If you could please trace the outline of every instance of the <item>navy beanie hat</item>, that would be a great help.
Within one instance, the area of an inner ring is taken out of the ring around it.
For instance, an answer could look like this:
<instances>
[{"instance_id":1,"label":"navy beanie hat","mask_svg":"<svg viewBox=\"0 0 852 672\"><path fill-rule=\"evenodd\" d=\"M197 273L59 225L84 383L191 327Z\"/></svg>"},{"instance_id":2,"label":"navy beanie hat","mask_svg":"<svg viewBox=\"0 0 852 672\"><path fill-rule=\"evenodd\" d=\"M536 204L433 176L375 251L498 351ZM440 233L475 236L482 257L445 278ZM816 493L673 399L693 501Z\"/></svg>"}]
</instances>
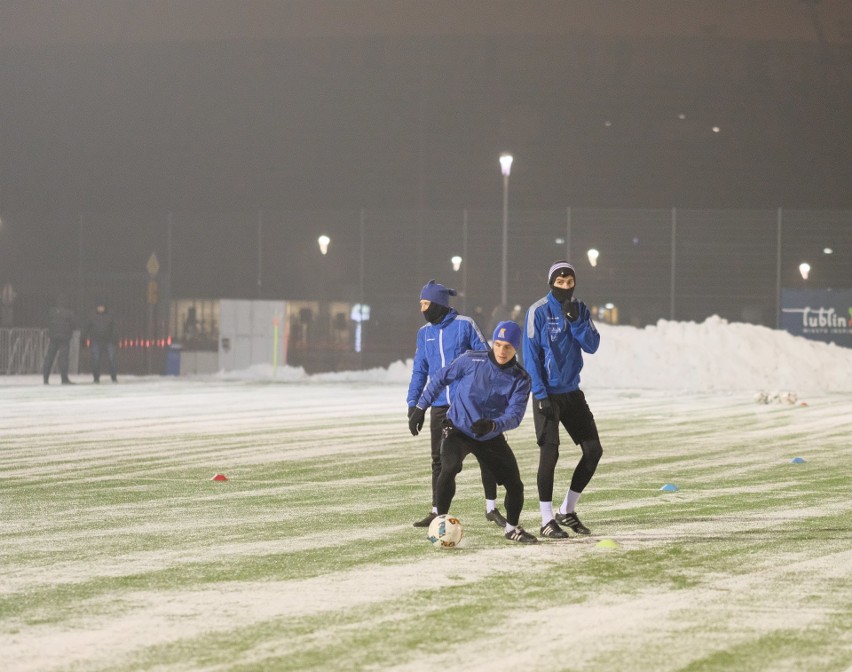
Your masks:
<instances>
[{"instance_id":1,"label":"navy beanie hat","mask_svg":"<svg viewBox=\"0 0 852 672\"><path fill-rule=\"evenodd\" d=\"M420 300L428 300L433 303L449 308L449 297L458 295L455 289L448 288L432 279L423 288L420 295Z\"/></svg>"},{"instance_id":2,"label":"navy beanie hat","mask_svg":"<svg viewBox=\"0 0 852 672\"><path fill-rule=\"evenodd\" d=\"M552 287L554 282L557 277L562 277L570 275L575 277L576 281L576 276L574 267L565 260L561 260L553 263L548 272L548 284Z\"/></svg>"},{"instance_id":3,"label":"navy beanie hat","mask_svg":"<svg viewBox=\"0 0 852 672\"><path fill-rule=\"evenodd\" d=\"M498 340L508 342L517 350L519 351L522 337L521 328L515 322L509 321L502 321L497 326L493 334L493 341Z\"/></svg>"}]
</instances>

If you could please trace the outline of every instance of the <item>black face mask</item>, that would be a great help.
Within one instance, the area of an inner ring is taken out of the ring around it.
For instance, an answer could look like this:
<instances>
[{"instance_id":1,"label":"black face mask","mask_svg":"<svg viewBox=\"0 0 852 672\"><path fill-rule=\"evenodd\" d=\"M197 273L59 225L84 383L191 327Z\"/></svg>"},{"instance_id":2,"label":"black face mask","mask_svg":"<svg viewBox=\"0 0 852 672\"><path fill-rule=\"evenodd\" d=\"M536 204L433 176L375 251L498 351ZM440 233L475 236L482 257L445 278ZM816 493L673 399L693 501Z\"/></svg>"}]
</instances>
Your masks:
<instances>
[{"instance_id":1,"label":"black face mask","mask_svg":"<svg viewBox=\"0 0 852 672\"><path fill-rule=\"evenodd\" d=\"M449 307L443 306L439 304L432 302L426 310L422 312L426 321L432 324L438 324L442 321L449 311Z\"/></svg>"},{"instance_id":2,"label":"black face mask","mask_svg":"<svg viewBox=\"0 0 852 672\"><path fill-rule=\"evenodd\" d=\"M562 305L566 302L570 302L572 300L574 288L573 287L568 289L562 288L552 287L551 293Z\"/></svg>"}]
</instances>

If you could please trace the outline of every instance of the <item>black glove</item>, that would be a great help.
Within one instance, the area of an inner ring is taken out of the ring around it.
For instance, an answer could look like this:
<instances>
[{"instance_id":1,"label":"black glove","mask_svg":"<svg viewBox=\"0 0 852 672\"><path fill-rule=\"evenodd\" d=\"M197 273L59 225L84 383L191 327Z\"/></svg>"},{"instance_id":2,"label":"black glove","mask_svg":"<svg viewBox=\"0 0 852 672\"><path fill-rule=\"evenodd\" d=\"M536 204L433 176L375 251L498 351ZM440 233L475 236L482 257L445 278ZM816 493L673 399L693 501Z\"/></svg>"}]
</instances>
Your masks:
<instances>
[{"instance_id":1,"label":"black glove","mask_svg":"<svg viewBox=\"0 0 852 672\"><path fill-rule=\"evenodd\" d=\"M578 319L580 312L580 306L579 302L575 300L567 301L562 304L562 308L564 313L566 317L570 322L574 322Z\"/></svg>"},{"instance_id":2,"label":"black glove","mask_svg":"<svg viewBox=\"0 0 852 672\"><path fill-rule=\"evenodd\" d=\"M423 428L425 417L425 410L418 407L413 407L409 409L409 417L408 424L412 435L416 437Z\"/></svg>"},{"instance_id":3,"label":"black glove","mask_svg":"<svg viewBox=\"0 0 852 672\"><path fill-rule=\"evenodd\" d=\"M549 397L542 399L534 399L534 403L538 409L544 416L546 418L552 420L556 420L556 414Z\"/></svg>"},{"instance_id":4,"label":"black glove","mask_svg":"<svg viewBox=\"0 0 852 672\"><path fill-rule=\"evenodd\" d=\"M496 428L496 424L493 420L482 418L472 423L471 428L476 438L480 437L493 432Z\"/></svg>"}]
</instances>

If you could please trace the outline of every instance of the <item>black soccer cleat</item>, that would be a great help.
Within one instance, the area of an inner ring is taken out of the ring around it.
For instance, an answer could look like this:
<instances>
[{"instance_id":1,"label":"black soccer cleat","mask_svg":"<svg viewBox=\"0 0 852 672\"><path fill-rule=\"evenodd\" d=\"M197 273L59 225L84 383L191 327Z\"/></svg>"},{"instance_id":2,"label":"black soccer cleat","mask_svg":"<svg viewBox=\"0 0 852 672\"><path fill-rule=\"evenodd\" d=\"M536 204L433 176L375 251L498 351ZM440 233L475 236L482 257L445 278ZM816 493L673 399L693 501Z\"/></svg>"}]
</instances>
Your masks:
<instances>
[{"instance_id":1,"label":"black soccer cleat","mask_svg":"<svg viewBox=\"0 0 852 672\"><path fill-rule=\"evenodd\" d=\"M502 529L505 529L507 522L506 520L499 510L495 508L491 511L486 513L485 516L487 520L493 522Z\"/></svg>"},{"instance_id":2,"label":"black soccer cleat","mask_svg":"<svg viewBox=\"0 0 852 672\"><path fill-rule=\"evenodd\" d=\"M504 534L505 538L510 541L528 544L533 544L537 543L537 539L532 535L528 533L519 526Z\"/></svg>"},{"instance_id":3,"label":"black soccer cleat","mask_svg":"<svg viewBox=\"0 0 852 672\"><path fill-rule=\"evenodd\" d=\"M591 530L581 523L575 512L565 514L557 513L555 518L556 522L568 528L578 535L591 535Z\"/></svg>"},{"instance_id":4,"label":"black soccer cleat","mask_svg":"<svg viewBox=\"0 0 852 672\"><path fill-rule=\"evenodd\" d=\"M433 520L439 515L433 512L428 514L425 518L414 523L413 524L414 527L424 528L428 528Z\"/></svg>"},{"instance_id":5,"label":"black soccer cleat","mask_svg":"<svg viewBox=\"0 0 852 672\"><path fill-rule=\"evenodd\" d=\"M561 529L555 520L551 519L545 526L541 527L540 533L541 537L551 539L565 539L569 538L568 533Z\"/></svg>"}]
</instances>

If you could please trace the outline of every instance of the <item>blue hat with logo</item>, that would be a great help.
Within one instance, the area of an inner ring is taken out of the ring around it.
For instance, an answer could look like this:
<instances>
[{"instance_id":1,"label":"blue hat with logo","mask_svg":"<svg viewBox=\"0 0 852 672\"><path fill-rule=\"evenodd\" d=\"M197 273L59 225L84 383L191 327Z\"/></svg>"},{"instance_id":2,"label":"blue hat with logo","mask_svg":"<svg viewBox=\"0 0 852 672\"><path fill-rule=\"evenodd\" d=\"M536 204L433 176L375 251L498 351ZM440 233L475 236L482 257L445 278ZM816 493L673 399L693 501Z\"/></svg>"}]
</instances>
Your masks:
<instances>
[{"instance_id":1,"label":"blue hat with logo","mask_svg":"<svg viewBox=\"0 0 852 672\"><path fill-rule=\"evenodd\" d=\"M420 296L420 300L428 300L433 303L438 304L442 306L449 307L449 297L458 295L455 289L448 288L432 279L423 287Z\"/></svg>"},{"instance_id":2,"label":"blue hat with logo","mask_svg":"<svg viewBox=\"0 0 852 672\"><path fill-rule=\"evenodd\" d=\"M521 328L515 323L511 321L502 321L497 326L493 334L493 341L499 340L509 342L517 351L520 347L522 335Z\"/></svg>"}]
</instances>

